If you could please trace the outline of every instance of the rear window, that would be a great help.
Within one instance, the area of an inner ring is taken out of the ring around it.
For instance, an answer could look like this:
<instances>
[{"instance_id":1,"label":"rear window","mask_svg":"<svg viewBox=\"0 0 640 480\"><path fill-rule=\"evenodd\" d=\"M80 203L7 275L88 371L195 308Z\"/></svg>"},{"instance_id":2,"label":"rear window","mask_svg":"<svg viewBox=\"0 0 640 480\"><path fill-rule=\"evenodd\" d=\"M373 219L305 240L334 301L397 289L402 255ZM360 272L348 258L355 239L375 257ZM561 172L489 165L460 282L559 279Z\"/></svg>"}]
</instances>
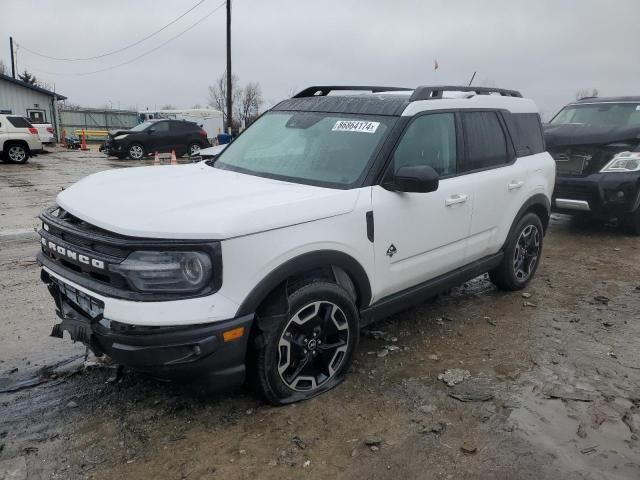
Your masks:
<instances>
[{"instance_id":1,"label":"rear window","mask_svg":"<svg viewBox=\"0 0 640 480\"><path fill-rule=\"evenodd\" d=\"M16 128L32 128L32 127L31 123L24 118L23 117L9 116L8 115L7 120Z\"/></svg>"},{"instance_id":2,"label":"rear window","mask_svg":"<svg viewBox=\"0 0 640 480\"><path fill-rule=\"evenodd\" d=\"M537 113L519 113L510 115L511 121L511 131L516 150L517 156L521 157L540 153L545 151L545 147L542 127L540 118Z\"/></svg>"}]
</instances>

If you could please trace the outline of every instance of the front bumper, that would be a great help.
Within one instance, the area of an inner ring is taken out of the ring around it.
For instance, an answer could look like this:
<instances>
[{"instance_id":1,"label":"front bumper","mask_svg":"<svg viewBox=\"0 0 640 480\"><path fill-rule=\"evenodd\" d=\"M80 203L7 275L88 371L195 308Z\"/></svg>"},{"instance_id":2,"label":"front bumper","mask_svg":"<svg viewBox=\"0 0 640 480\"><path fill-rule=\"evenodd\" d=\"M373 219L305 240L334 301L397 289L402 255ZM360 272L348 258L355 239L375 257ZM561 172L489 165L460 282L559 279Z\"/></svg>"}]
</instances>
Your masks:
<instances>
[{"instance_id":1,"label":"front bumper","mask_svg":"<svg viewBox=\"0 0 640 480\"><path fill-rule=\"evenodd\" d=\"M576 214L582 214L587 213L597 218L608 219L628 214L636 209L640 200L640 172L632 172L628 173L597 173L582 177L557 176L553 196L552 211L561 213Z\"/></svg>"},{"instance_id":2,"label":"front bumper","mask_svg":"<svg viewBox=\"0 0 640 480\"><path fill-rule=\"evenodd\" d=\"M170 326L145 326L125 324L107 319L103 316L104 304L101 300L73 287L50 275L46 270L42 270L41 279L47 286L56 303L56 312L61 321L53 327L52 336L62 338L64 330L68 332L72 340L81 342L91 348L96 355L107 354L116 363L161 377L186 379L196 377L205 376L212 380L213 384L221 388L240 384L244 381L247 345L253 314L218 322L205 324ZM242 329L243 334L234 339L225 341L225 332L237 332Z\"/></svg>"}]
</instances>

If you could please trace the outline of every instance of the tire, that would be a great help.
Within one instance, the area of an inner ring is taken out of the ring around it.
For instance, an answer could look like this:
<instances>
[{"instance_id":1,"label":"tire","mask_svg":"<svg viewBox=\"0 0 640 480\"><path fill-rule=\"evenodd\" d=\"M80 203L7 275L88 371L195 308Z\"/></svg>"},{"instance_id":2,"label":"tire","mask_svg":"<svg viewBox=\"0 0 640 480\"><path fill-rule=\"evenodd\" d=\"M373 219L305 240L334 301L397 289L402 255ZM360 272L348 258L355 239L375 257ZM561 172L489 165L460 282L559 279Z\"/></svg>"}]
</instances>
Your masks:
<instances>
[{"instance_id":1,"label":"tire","mask_svg":"<svg viewBox=\"0 0 640 480\"><path fill-rule=\"evenodd\" d=\"M505 290L513 291L525 288L535 274L541 257L544 231L540 218L535 213L526 213L518 222L515 229L504 250L504 257L500 265L494 270L489 273L491 281L498 287Z\"/></svg>"},{"instance_id":2,"label":"tire","mask_svg":"<svg viewBox=\"0 0 640 480\"><path fill-rule=\"evenodd\" d=\"M138 143L132 143L128 148L127 152L127 156L131 159L136 160L140 160L145 158L146 152L144 146Z\"/></svg>"},{"instance_id":3,"label":"tire","mask_svg":"<svg viewBox=\"0 0 640 480\"><path fill-rule=\"evenodd\" d=\"M352 298L344 289L335 284L320 280L301 287L287 296L288 306L286 314L260 318L257 324L258 333L255 339L255 374L259 391L269 403L277 406L310 399L333 388L342 382L350 364L359 339L359 314ZM269 325L268 330L262 330L260 325Z\"/></svg>"},{"instance_id":4,"label":"tire","mask_svg":"<svg viewBox=\"0 0 640 480\"><path fill-rule=\"evenodd\" d=\"M29 158L29 153L28 149L21 144L17 143L12 143L5 146L4 157L6 162L11 163L19 164L23 164L27 162Z\"/></svg>"},{"instance_id":5,"label":"tire","mask_svg":"<svg viewBox=\"0 0 640 480\"><path fill-rule=\"evenodd\" d=\"M626 216L624 223L629 233L635 236L640 236L640 206L636 210Z\"/></svg>"},{"instance_id":6,"label":"tire","mask_svg":"<svg viewBox=\"0 0 640 480\"><path fill-rule=\"evenodd\" d=\"M201 145L197 142L193 142L188 145L186 154L190 157L197 154L200 150L201 149Z\"/></svg>"}]
</instances>

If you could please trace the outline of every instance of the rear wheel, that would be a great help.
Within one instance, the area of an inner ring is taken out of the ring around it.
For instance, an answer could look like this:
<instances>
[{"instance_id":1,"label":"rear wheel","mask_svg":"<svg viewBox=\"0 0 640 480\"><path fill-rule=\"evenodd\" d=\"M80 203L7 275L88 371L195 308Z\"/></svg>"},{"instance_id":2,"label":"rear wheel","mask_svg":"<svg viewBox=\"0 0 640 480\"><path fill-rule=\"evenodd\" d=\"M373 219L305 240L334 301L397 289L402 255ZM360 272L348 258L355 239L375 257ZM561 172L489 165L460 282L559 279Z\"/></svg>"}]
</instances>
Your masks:
<instances>
[{"instance_id":1,"label":"rear wheel","mask_svg":"<svg viewBox=\"0 0 640 480\"><path fill-rule=\"evenodd\" d=\"M140 144L136 143L129 145L128 154L129 158L133 159L134 160L139 160L144 158L145 154L146 153L144 147Z\"/></svg>"},{"instance_id":2,"label":"rear wheel","mask_svg":"<svg viewBox=\"0 0 640 480\"><path fill-rule=\"evenodd\" d=\"M10 144L6 147L5 156L5 160L11 163L22 164L27 162L29 155L27 148L20 144L13 143L15 144Z\"/></svg>"},{"instance_id":3,"label":"rear wheel","mask_svg":"<svg viewBox=\"0 0 640 480\"><path fill-rule=\"evenodd\" d=\"M266 400L275 405L280 405L309 399L338 385L343 379L358 343L359 333L358 327L359 319L358 312L351 296L341 286L323 281L318 281L302 287L287 296L288 308L286 314L259 319L259 325L270 325L269 329L261 330L256 338L256 372L259 388Z\"/></svg>"},{"instance_id":4,"label":"rear wheel","mask_svg":"<svg viewBox=\"0 0 640 480\"><path fill-rule=\"evenodd\" d=\"M520 220L506 246L501 264L494 270L489 273L491 281L501 289L510 290L519 290L525 288L534 275L539 263L542 251L543 237L543 227L539 217L533 213L527 213Z\"/></svg>"},{"instance_id":5,"label":"rear wheel","mask_svg":"<svg viewBox=\"0 0 640 480\"><path fill-rule=\"evenodd\" d=\"M201 148L200 144L195 142L188 145L187 153L189 156L193 156L198 154Z\"/></svg>"}]
</instances>

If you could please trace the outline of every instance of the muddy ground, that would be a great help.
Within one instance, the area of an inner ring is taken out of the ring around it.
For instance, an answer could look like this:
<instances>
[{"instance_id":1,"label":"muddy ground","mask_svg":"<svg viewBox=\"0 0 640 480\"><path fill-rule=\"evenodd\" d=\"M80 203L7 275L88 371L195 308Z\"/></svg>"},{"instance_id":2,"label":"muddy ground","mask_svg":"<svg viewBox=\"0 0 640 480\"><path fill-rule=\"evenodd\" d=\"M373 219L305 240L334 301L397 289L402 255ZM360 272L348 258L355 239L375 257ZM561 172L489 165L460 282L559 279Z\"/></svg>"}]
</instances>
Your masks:
<instances>
[{"instance_id":1,"label":"muddy ground","mask_svg":"<svg viewBox=\"0 0 640 480\"><path fill-rule=\"evenodd\" d=\"M172 385L126 371L117 379L114 366L84 360L84 349L68 341L48 337L54 318L53 304L40 281L34 254L39 247L33 229L38 211L52 203L56 192L90 172L135 164L131 161L111 161L95 153L57 151L21 165L0 164L0 392L0 479L152 478L165 479L235 478L456 479L640 479L640 241L611 226L578 223L556 215L546 238L543 263L525 295L497 291L485 278L477 279L445 295L373 326L374 333L365 331L350 375L342 386L309 402L281 408L266 406L247 388L219 395L202 385ZM468 370L470 376L451 388L437 377L448 369Z\"/></svg>"}]
</instances>

